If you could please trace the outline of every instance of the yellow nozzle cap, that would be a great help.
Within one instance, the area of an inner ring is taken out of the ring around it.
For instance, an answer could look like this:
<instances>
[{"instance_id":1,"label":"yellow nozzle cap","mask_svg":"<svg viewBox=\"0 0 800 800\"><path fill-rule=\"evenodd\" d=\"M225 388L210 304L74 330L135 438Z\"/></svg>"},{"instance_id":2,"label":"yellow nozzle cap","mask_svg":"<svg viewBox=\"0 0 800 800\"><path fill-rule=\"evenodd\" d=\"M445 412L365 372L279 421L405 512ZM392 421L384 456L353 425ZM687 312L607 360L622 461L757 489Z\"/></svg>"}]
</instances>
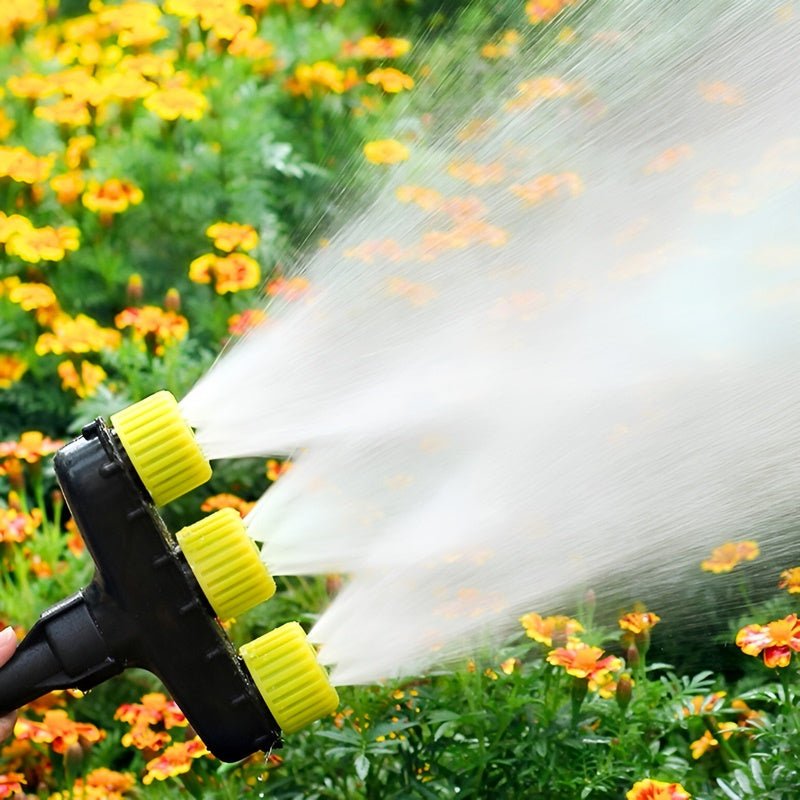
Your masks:
<instances>
[{"instance_id":1,"label":"yellow nozzle cap","mask_svg":"<svg viewBox=\"0 0 800 800\"><path fill-rule=\"evenodd\" d=\"M220 620L229 619L272 597L276 589L275 583L260 558L256 545L248 536L243 522L238 512L231 508L225 508L181 530L176 536L185 557L204 593Z\"/></svg>"},{"instance_id":2,"label":"yellow nozzle cap","mask_svg":"<svg viewBox=\"0 0 800 800\"><path fill-rule=\"evenodd\" d=\"M156 504L163 506L209 480L212 474L211 467L201 450L188 423L181 416L177 402L173 395L166 391L160 391L134 404L111 416L111 423L134 468Z\"/></svg>"},{"instance_id":3,"label":"yellow nozzle cap","mask_svg":"<svg viewBox=\"0 0 800 800\"><path fill-rule=\"evenodd\" d=\"M242 646L239 651L263 698L279 726L286 733L294 733L318 719L333 713L338 706L339 700L337 692L330 683L326 671L319 663L314 649L308 641L305 633L297 622L289 622Z\"/></svg>"}]
</instances>

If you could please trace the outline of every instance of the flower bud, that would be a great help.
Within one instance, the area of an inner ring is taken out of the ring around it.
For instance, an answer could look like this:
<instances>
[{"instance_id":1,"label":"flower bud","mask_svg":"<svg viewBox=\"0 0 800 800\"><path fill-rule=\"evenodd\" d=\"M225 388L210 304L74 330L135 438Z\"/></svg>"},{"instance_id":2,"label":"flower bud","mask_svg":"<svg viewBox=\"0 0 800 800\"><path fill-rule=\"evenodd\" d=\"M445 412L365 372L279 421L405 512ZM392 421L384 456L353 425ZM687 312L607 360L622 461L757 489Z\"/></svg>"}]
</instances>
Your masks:
<instances>
[{"instance_id":1,"label":"flower bud","mask_svg":"<svg viewBox=\"0 0 800 800\"><path fill-rule=\"evenodd\" d=\"M620 709L624 712L630 703L632 695L633 682L629 674L625 673L620 676L618 680L615 695L616 702Z\"/></svg>"},{"instance_id":2,"label":"flower bud","mask_svg":"<svg viewBox=\"0 0 800 800\"><path fill-rule=\"evenodd\" d=\"M176 313L180 312L181 308L181 297L178 289L173 287L167 290L164 301L164 306L166 310L175 312Z\"/></svg>"},{"instance_id":3,"label":"flower bud","mask_svg":"<svg viewBox=\"0 0 800 800\"><path fill-rule=\"evenodd\" d=\"M638 666L640 662L640 653L635 643L631 643L627 649L626 654L626 662L632 669Z\"/></svg>"},{"instance_id":4,"label":"flower bud","mask_svg":"<svg viewBox=\"0 0 800 800\"><path fill-rule=\"evenodd\" d=\"M127 300L130 305L134 305L142 301L143 295L143 280L141 275L137 273L132 273L129 278L126 289L126 294Z\"/></svg>"}]
</instances>

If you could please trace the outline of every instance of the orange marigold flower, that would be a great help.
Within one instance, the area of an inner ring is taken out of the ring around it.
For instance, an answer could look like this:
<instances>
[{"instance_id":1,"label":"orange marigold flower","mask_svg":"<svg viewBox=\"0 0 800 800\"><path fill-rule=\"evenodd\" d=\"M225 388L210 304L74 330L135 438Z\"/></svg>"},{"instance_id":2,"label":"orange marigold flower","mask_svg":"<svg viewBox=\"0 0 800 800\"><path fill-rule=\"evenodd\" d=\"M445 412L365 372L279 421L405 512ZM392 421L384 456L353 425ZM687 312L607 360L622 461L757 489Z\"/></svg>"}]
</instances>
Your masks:
<instances>
[{"instance_id":1,"label":"orange marigold flower","mask_svg":"<svg viewBox=\"0 0 800 800\"><path fill-rule=\"evenodd\" d=\"M800 593L800 567L795 567L781 572L778 588L785 589L790 593Z\"/></svg>"},{"instance_id":2,"label":"orange marigold flower","mask_svg":"<svg viewBox=\"0 0 800 800\"><path fill-rule=\"evenodd\" d=\"M290 301L298 300L302 297L309 291L311 286L310 281L306 278L298 276L287 278L281 276L275 278L268 283L266 289L266 293L271 297L280 297Z\"/></svg>"},{"instance_id":3,"label":"orange marigold flower","mask_svg":"<svg viewBox=\"0 0 800 800\"><path fill-rule=\"evenodd\" d=\"M537 205L545 200L562 194L574 197L582 193L583 189L583 182L575 172L555 174L546 174L524 184L515 184L510 187L511 191L529 205Z\"/></svg>"},{"instance_id":4,"label":"orange marigold flower","mask_svg":"<svg viewBox=\"0 0 800 800\"><path fill-rule=\"evenodd\" d=\"M0 800L4 798L13 798L22 795L23 791L23 786L26 782L24 774L17 772L8 772L0 775Z\"/></svg>"},{"instance_id":5,"label":"orange marigold flower","mask_svg":"<svg viewBox=\"0 0 800 800\"><path fill-rule=\"evenodd\" d=\"M247 309L240 313L232 315L228 320L228 331L231 335L238 336L244 335L249 331L263 324L267 320L267 315L263 310L257 309Z\"/></svg>"},{"instance_id":6,"label":"orange marigold flower","mask_svg":"<svg viewBox=\"0 0 800 800\"><path fill-rule=\"evenodd\" d=\"M292 467L292 461L288 459L279 460L271 458L266 461L266 476L268 480L272 482L276 481Z\"/></svg>"},{"instance_id":7,"label":"orange marigold flower","mask_svg":"<svg viewBox=\"0 0 800 800\"><path fill-rule=\"evenodd\" d=\"M132 327L134 340L144 344L151 344L156 354L162 355L167 347L184 339L189 329L188 320L183 316L173 311L167 311L155 306L149 306L127 308L115 316L115 325L121 329Z\"/></svg>"},{"instance_id":8,"label":"orange marigold flower","mask_svg":"<svg viewBox=\"0 0 800 800\"><path fill-rule=\"evenodd\" d=\"M78 249L80 233L76 227L68 226L61 226L57 228L47 226L40 228L30 228L22 230L10 236L6 244L6 252L17 257L29 263L37 263L41 261L50 261L54 262L62 260L67 253Z\"/></svg>"},{"instance_id":9,"label":"orange marigold flower","mask_svg":"<svg viewBox=\"0 0 800 800\"><path fill-rule=\"evenodd\" d=\"M196 90L185 87L176 86L159 90L149 95L144 101L144 106L163 120L172 121L182 118L189 120L199 120L204 114L208 107L208 101L202 93Z\"/></svg>"},{"instance_id":10,"label":"orange marigold flower","mask_svg":"<svg viewBox=\"0 0 800 800\"><path fill-rule=\"evenodd\" d=\"M16 440L0 442L0 459L12 458L32 464L38 463L42 458L55 452L63 445L62 441L54 440L39 431L26 431Z\"/></svg>"},{"instance_id":11,"label":"orange marigold flower","mask_svg":"<svg viewBox=\"0 0 800 800\"><path fill-rule=\"evenodd\" d=\"M711 732L706 730L702 737L690 743L690 748L693 759L697 760L709 750L718 746L719 742ZM717 735L721 735L726 741L739 727L736 722L723 722L718 725L719 731Z\"/></svg>"},{"instance_id":12,"label":"orange marigold flower","mask_svg":"<svg viewBox=\"0 0 800 800\"><path fill-rule=\"evenodd\" d=\"M50 744L54 752L64 754L71 745L77 744L80 739L82 743L95 743L105 738L105 732L88 723L77 722L69 718L68 713L64 710L57 709L46 712L41 722L21 718L17 721L14 731L16 738L24 740L29 739L34 742Z\"/></svg>"},{"instance_id":13,"label":"orange marigold flower","mask_svg":"<svg viewBox=\"0 0 800 800\"><path fill-rule=\"evenodd\" d=\"M622 616L618 621L621 629L636 634L641 634L647 632L653 628L661 619L658 615L652 612L631 612Z\"/></svg>"},{"instance_id":14,"label":"orange marigold flower","mask_svg":"<svg viewBox=\"0 0 800 800\"><path fill-rule=\"evenodd\" d=\"M771 668L788 666L791 659L792 651L796 652L800 651L800 621L794 613L782 619L771 622L764 626L756 624L748 625L738 631L735 642L745 654L757 657L763 654L763 659L766 666Z\"/></svg>"},{"instance_id":15,"label":"orange marigold flower","mask_svg":"<svg viewBox=\"0 0 800 800\"><path fill-rule=\"evenodd\" d=\"M82 779L77 779L74 784L72 795L76 800L123 800L124 795L136 785L136 780L133 774L117 772L103 767L91 771Z\"/></svg>"},{"instance_id":16,"label":"orange marigold flower","mask_svg":"<svg viewBox=\"0 0 800 800\"><path fill-rule=\"evenodd\" d=\"M528 0L525 6L525 12L531 24L537 24L551 20L563 11L567 7L575 4L578 0Z\"/></svg>"},{"instance_id":17,"label":"orange marigold flower","mask_svg":"<svg viewBox=\"0 0 800 800\"><path fill-rule=\"evenodd\" d=\"M744 560L750 561L758 557L760 553L758 544L751 540L737 542L728 542L714 549L710 557L701 563L702 570L718 574L732 571L737 564Z\"/></svg>"},{"instance_id":18,"label":"orange marigold flower","mask_svg":"<svg viewBox=\"0 0 800 800\"><path fill-rule=\"evenodd\" d=\"M681 709L682 716L686 717L694 715L698 716L718 710L727 695L725 691L718 691L707 695L698 695L691 698Z\"/></svg>"},{"instance_id":19,"label":"orange marigold flower","mask_svg":"<svg viewBox=\"0 0 800 800\"><path fill-rule=\"evenodd\" d=\"M163 753L146 764L147 772L143 779L143 784L148 785L155 780L164 780L188 772L191 768L193 760L209 754L199 737L196 737L190 741L171 745Z\"/></svg>"},{"instance_id":20,"label":"orange marigold flower","mask_svg":"<svg viewBox=\"0 0 800 800\"><path fill-rule=\"evenodd\" d=\"M53 177L49 183L50 187L55 191L58 202L63 205L70 205L79 199L86 186L86 182L81 172L74 170Z\"/></svg>"},{"instance_id":21,"label":"orange marigold flower","mask_svg":"<svg viewBox=\"0 0 800 800\"><path fill-rule=\"evenodd\" d=\"M89 150L95 145L96 141L95 137L87 134L73 137L68 140L65 152L65 159L67 166L70 170L76 170L85 165Z\"/></svg>"},{"instance_id":22,"label":"orange marigold flower","mask_svg":"<svg viewBox=\"0 0 800 800\"><path fill-rule=\"evenodd\" d=\"M72 361L62 361L56 369L61 380L61 386L62 390L72 389L81 398L93 396L96 392L98 387L108 375L101 366L82 360L80 364L80 373Z\"/></svg>"},{"instance_id":23,"label":"orange marigold flower","mask_svg":"<svg viewBox=\"0 0 800 800\"><path fill-rule=\"evenodd\" d=\"M563 640L571 639L585 630L577 620L564 615L555 615L542 618L538 613L529 612L518 619L526 631L526 635L534 640L552 648L554 636Z\"/></svg>"},{"instance_id":24,"label":"orange marigold flower","mask_svg":"<svg viewBox=\"0 0 800 800\"><path fill-rule=\"evenodd\" d=\"M355 43L347 42L343 45L343 56L355 58L379 60L399 57L408 53L411 47L410 41L400 38L384 38L374 35L363 37Z\"/></svg>"},{"instance_id":25,"label":"orange marigold flower","mask_svg":"<svg viewBox=\"0 0 800 800\"><path fill-rule=\"evenodd\" d=\"M97 213L110 215L122 213L131 206L140 204L143 199L143 193L139 187L127 180L112 178L102 183L95 181L90 181L87 188L82 197L83 205L90 210Z\"/></svg>"},{"instance_id":26,"label":"orange marigold flower","mask_svg":"<svg viewBox=\"0 0 800 800\"><path fill-rule=\"evenodd\" d=\"M379 86L387 93L398 93L404 90L410 90L414 85L414 79L409 75L393 67L375 69L366 75L366 80L368 84Z\"/></svg>"},{"instance_id":27,"label":"orange marigold flower","mask_svg":"<svg viewBox=\"0 0 800 800\"><path fill-rule=\"evenodd\" d=\"M20 543L32 535L41 525L43 519L42 512L38 509L33 509L28 513L22 511L18 496L13 491L9 496L9 507L0 509L0 542L7 542Z\"/></svg>"},{"instance_id":28,"label":"orange marigold flower","mask_svg":"<svg viewBox=\"0 0 800 800\"><path fill-rule=\"evenodd\" d=\"M119 332L99 326L96 321L86 315L80 314L73 318L63 314L55 318L52 323L52 332L47 332L40 335L35 346L36 353L41 356L50 353L61 355L68 353L80 353L97 352L107 348L113 349L119 346L121 338Z\"/></svg>"},{"instance_id":29,"label":"orange marigold flower","mask_svg":"<svg viewBox=\"0 0 800 800\"><path fill-rule=\"evenodd\" d=\"M232 293L253 288L259 285L261 281L261 273L259 263L249 256L243 253L234 252L217 260L214 267L215 279L215 291L219 294Z\"/></svg>"},{"instance_id":30,"label":"orange marigold flower","mask_svg":"<svg viewBox=\"0 0 800 800\"><path fill-rule=\"evenodd\" d=\"M680 783L669 783L648 778L637 782L634 785L626 794L626 800L691 800L691 796Z\"/></svg>"},{"instance_id":31,"label":"orange marigold flower","mask_svg":"<svg viewBox=\"0 0 800 800\"><path fill-rule=\"evenodd\" d=\"M23 147L0 146L0 177L10 177L13 181L29 184L42 182L48 179L56 156L52 155L42 157L36 156Z\"/></svg>"},{"instance_id":32,"label":"orange marigold flower","mask_svg":"<svg viewBox=\"0 0 800 800\"><path fill-rule=\"evenodd\" d=\"M579 678L587 678L592 682L601 683L607 674L622 669L623 663L621 659L612 655L604 656L604 651L600 648L574 640L567 643L566 647L558 648L549 652L546 659L551 665L563 667L569 675Z\"/></svg>"},{"instance_id":33,"label":"orange marigold flower","mask_svg":"<svg viewBox=\"0 0 800 800\"><path fill-rule=\"evenodd\" d=\"M731 708L739 712L737 722L740 727L758 727L760 721L762 717L761 712L750 708L745 701L737 698L732 701Z\"/></svg>"},{"instance_id":34,"label":"orange marigold flower","mask_svg":"<svg viewBox=\"0 0 800 800\"><path fill-rule=\"evenodd\" d=\"M144 723L134 723L130 730L123 735L120 741L124 747L133 747L140 750L150 750L155 751L159 750L171 741L171 736L165 731L158 731L154 730L148 725Z\"/></svg>"},{"instance_id":35,"label":"orange marigold flower","mask_svg":"<svg viewBox=\"0 0 800 800\"><path fill-rule=\"evenodd\" d=\"M0 357L0 389L7 389L20 380L27 370L28 366L27 362L13 355L3 353Z\"/></svg>"},{"instance_id":36,"label":"orange marigold flower","mask_svg":"<svg viewBox=\"0 0 800 800\"><path fill-rule=\"evenodd\" d=\"M367 142L363 148L363 153L367 161L374 164L392 165L406 160L410 157L410 152L408 148L400 142L394 139L386 139L382 140L375 140Z\"/></svg>"},{"instance_id":37,"label":"orange marigold flower","mask_svg":"<svg viewBox=\"0 0 800 800\"><path fill-rule=\"evenodd\" d=\"M207 512L211 512L226 508L234 508L243 518L249 513L255 505L255 502L250 502L230 493L222 493L206 498L201 505L201 511Z\"/></svg>"},{"instance_id":38,"label":"orange marigold flower","mask_svg":"<svg viewBox=\"0 0 800 800\"><path fill-rule=\"evenodd\" d=\"M140 703L124 704L119 707L115 713L115 718L132 725L139 724L153 725L161 723L168 729L175 727L184 727L188 724L185 716L175 702L162 693L155 692L146 694L142 697Z\"/></svg>"},{"instance_id":39,"label":"orange marigold flower","mask_svg":"<svg viewBox=\"0 0 800 800\"><path fill-rule=\"evenodd\" d=\"M408 185L401 185L396 188L395 193L396 198L402 203L414 203L424 210L429 211L436 209L441 203L443 199L443 195L436 190L420 186Z\"/></svg>"},{"instance_id":40,"label":"orange marigold flower","mask_svg":"<svg viewBox=\"0 0 800 800\"><path fill-rule=\"evenodd\" d=\"M237 249L249 252L257 246L259 239L258 232L249 224L217 222L207 228L206 235L213 240L214 247L227 253Z\"/></svg>"}]
</instances>

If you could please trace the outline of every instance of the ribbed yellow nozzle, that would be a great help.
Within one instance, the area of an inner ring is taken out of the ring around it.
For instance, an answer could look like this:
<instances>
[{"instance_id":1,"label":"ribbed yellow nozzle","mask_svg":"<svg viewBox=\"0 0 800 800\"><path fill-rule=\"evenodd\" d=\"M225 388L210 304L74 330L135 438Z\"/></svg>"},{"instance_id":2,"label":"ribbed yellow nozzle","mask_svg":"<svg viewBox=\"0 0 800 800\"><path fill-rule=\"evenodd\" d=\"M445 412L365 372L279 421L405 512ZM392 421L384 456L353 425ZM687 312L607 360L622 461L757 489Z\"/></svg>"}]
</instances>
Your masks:
<instances>
[{"instance_id":1,"label":"ribbed yellow nozzle","mask_svg":"<svg viewBox=\"0 0 800 800\"><path fill-rule=\"evenodd\" d=\"M275 592L275 583L260 558L256 545L248 536L243 522L238 512L231 508L225 508L181 530L176 536L185 557L204 593L220 619L229 619L270 598Z\"/></svg>"},{"instance_id":2,"label":"ribbed yellow nozzle","mask_svg":"<svg viewBox=\"0 0 800 800\"><path fill-rule=\"evenodd\" d=\"M305 633L298 623L290 622L242 646L240 652L263 698L279 726L286 733L294 733L316 720L333 713L338 706L339 700L337 692L330 683L326 671L317 660L315 650L308 641Z\"/></svg>"},{"instance_id":3,"label":"ribbed yellow nozzle","mask_svg":"<svg viewBox=\"0 0 800 800\"><path fill-rule=\"evenodd\" d=\"M177 401L172 394L166 391L160 391L134 404L111 416L111 423L134 468L152 497L155 504L161 506L168 503L209 480L212 473L210 465L200 449L191 429L180 413Z\"/></svg>"}]
</instances>

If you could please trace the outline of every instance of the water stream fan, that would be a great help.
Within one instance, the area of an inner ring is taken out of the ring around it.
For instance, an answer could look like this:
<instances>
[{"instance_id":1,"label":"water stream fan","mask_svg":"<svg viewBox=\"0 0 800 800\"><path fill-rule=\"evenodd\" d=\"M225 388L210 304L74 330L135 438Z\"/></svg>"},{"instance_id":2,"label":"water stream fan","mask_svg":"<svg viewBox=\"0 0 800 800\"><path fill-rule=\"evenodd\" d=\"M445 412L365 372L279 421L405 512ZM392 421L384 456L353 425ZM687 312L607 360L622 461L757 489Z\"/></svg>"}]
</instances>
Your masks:
<instances>
[{"instance_id":1,"label":"water stream fan","mask_svg":"<svg viewBox=\"0 0 800 800\"><path fill-rule=\"evenodd\" d=\"M55 472L70 510L97 568L90 585L45 611L21 643L14 657L0 671L0 713L8 712L54 689L76 688L85 691L128 667L142 667L159 676L209 750L222 760L235 761L279 744L281 732L291 733L335 710L339 699L298 623L287 623L236 650L220 623L271 597L276 588L236 512L226 508L172 535L156 509L209 480L212 470L169 392L160 392L112 416L110 428L99 418L84 428L81 436L64 446L54 457Z\"/></svg>"}]
</instances>

